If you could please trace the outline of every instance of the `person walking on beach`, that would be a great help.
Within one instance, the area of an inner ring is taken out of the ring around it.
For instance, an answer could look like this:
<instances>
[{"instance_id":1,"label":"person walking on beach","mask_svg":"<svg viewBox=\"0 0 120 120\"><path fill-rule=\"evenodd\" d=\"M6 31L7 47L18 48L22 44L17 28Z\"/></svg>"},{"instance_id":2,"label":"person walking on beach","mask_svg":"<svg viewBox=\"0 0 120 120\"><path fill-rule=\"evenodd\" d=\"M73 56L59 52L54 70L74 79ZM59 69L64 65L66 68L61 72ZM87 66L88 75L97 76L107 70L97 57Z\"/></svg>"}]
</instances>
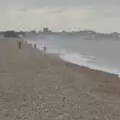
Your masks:
<instances>
[{"instance_id":1,"label":"person walking on beach","mask_svg":"<svg viewBox=\"0 0 120 120\"><path fill-rule=\"evenodd\" d=\"M19 49L23 48L22 47L22 41L20 40L18 40L17 44Z\"/></svg>"},{"instance_id":2,"label":"person walking on beach","mask_svg":"<svg viewBox=\"0 0 120 120\"><path fill-rule=\"evenodd\" d=\"M48 51L47 50L47 47L43 44L40 45L40 50L44 52Z\"/></svg>"},{"instance_id":3,"label":"person walking on beach","mask_svg":"<svg viewBox=\"0 0 120 120\"><path fill-rule=\"evenodd\" d=\"M47 50L47 48L44 44L43 49L45 53Z\"/></svg>"},{"instance_id":4,"label":"person walking on beach","mask_svg":"<svg viewBox=\"0 0 120 120\"><path fill-rule=\"evenodd\" d=\"M35 42L34 44L34 48L37 48L37 46Z\"/></svg>"}]
</instances>

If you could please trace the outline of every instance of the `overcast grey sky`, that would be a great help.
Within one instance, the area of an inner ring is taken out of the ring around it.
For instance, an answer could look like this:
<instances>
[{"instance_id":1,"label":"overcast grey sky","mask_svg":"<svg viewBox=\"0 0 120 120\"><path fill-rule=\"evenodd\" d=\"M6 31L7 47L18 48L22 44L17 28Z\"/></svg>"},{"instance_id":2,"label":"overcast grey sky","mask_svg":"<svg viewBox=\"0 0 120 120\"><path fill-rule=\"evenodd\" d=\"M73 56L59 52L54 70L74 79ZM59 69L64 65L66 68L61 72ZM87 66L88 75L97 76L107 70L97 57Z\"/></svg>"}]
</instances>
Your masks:
<instances>
[{"instance_id":1,"label":"overcast grey sky","mask_svg":"<svg viewBox=\"0 0 120 120\"><path fill-rule=\"evenodd\" d=\"M0 30L14 29L17 30L23 29L28 30L37 29L37 30L41 29L46 26L51 28L52 30L57 31L64 29L65 30L91 29L94 30L101 32L112 32L117 31L115 32L120 32L120 4L120 0L0 0Z\"/></svg>"}]
</instances>

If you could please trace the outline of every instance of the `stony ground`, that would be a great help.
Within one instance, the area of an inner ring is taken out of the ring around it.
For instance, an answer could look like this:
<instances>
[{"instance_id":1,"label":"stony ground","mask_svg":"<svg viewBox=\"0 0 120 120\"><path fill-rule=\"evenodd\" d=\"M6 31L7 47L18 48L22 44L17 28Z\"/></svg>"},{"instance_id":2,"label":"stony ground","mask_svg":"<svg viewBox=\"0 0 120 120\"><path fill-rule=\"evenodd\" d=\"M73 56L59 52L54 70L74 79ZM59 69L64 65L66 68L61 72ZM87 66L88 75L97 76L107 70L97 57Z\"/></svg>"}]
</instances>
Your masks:
<instances>
[{"instance_id":1,"label":"stony ground","mask_svg":"<svg viewBox=\"0 0 120 120\"><path fill-rule=\"evenodd\" d=\"M21 50L17 48L17 42L10 39L0 40L0 120L120 120L120 81L116 76L97 71L95 71L85 68L81 68L71 64L63 62L56 57L51 55L47 55L36 50L31 48L31 46L24 44Z\"/></svg>"}]
</instances>

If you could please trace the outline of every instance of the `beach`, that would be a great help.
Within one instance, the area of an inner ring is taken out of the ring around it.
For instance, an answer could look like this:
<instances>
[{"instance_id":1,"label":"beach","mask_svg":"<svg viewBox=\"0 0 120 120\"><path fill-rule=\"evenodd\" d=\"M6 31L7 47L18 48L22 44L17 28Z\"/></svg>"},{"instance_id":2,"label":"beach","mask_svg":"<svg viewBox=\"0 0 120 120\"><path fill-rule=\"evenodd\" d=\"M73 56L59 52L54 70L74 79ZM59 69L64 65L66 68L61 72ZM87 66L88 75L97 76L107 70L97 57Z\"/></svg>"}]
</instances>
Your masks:
<instances>
[{"instance_id":1,"label":"beach","mask_svg":"<svg viewBox=\"0 0 120 120\"><path fill-rule=\"evenodd\" d=\"M59 59L56 55L48 54L41 52L29 45L25 43L23 44L20 50L17 45L17 40L12 38L1 38L0 41L0 119L3 120L119 120L120 118L120 79L116 75L105 73L106 72L97 71L87 68L78 66Z\"/></svg>"}]
</instances>

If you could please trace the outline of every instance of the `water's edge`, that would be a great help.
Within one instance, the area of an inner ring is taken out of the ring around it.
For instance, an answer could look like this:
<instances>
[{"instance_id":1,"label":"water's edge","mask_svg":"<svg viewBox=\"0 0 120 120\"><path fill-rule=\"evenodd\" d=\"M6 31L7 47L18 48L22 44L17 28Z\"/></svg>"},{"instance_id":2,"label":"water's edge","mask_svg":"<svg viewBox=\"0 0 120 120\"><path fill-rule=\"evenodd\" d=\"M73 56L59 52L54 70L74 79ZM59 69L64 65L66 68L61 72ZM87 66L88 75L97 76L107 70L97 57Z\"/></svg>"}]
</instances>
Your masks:
<instances>
[{"instance_id":1,"label":"water's edge","mask_svg":"<svg viewBox=\"0 0 120 120\"><path fill-rule=\"evenodd\" d=\"M116 75L116 76L120 77L120 75L119 70L111 68L108 68L104 66L98 65L97 65L94 63L89 62L92 60L90 59L94 59L94 56L87 56L81 55L77 53L59 52L61 51L54 52L56 51L49 51L49 48L47 51L48 54L54 54L54 53L56 54L63 60L76 65L88 68L95 70L104 72ZM42 50L44 49L38 45L33 41L27 41L26 40L27 44L32 44L34 48L34 44L36 44L36 48L41 51Z\"/></svg>"}]
</instances>

